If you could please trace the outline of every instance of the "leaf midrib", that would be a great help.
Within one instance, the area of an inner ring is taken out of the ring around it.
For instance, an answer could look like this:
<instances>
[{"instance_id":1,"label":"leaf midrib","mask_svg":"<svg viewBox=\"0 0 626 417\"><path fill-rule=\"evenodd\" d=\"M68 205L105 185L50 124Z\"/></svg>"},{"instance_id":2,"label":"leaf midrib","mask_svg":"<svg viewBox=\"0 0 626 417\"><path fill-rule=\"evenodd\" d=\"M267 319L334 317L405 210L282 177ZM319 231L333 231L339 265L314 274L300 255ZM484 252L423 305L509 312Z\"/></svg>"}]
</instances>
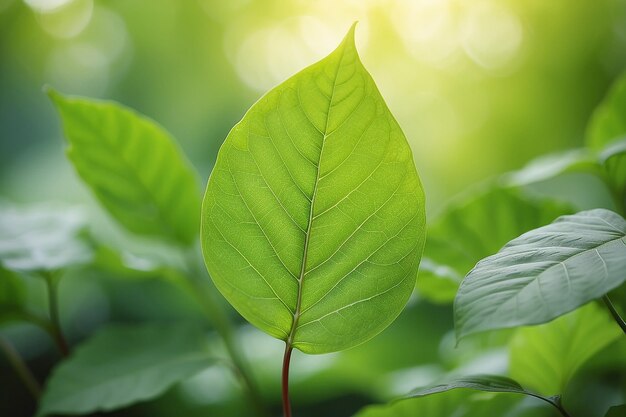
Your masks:
<instances>
[{"instance_id":1,"label":"leaf midrib","mask_svg":"<svg viewBox=\"0 0 626 417\"><path fill-rule=\"evenodd\" d=\"M308 255L308 249L314 215L314 211L320 176L321 164L325 142L329 135L328 130L328 125L334 97L336 89L338 76L345 56L345 44L342 44L341 56L337 65L333 82L331 94L328 103L328 107L324 129L323 134L321 147L316 169L316 177L310 205L309 218L305 235L305 239L300 273L298 279L298 287L295 311L294 310L292 323L289 335L286 341L287 348L291 348L293 345L295 334L301 313L302 294L303 290L304 277L306 270ZM307 113L303 107L303 112Z\"/></svg>"}]
</instances>

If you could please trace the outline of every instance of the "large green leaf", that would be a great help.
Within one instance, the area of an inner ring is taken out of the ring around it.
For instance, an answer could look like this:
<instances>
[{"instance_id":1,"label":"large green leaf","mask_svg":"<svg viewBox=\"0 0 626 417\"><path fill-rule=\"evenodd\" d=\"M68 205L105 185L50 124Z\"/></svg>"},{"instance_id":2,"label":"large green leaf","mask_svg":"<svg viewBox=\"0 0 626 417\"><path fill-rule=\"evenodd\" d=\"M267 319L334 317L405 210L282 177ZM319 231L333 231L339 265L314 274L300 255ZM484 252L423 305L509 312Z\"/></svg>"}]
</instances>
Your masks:
<instances>
[{"instance_id":1,"label":"large green leaf","mask_svg":"<svg viewBox=\"0 0 626 417\"><path fill-rule=\"evenodd\" d=\"M525 389L517 382L510 378L494 375L472 375L468 376L461 376L450 380L446 382L416 389L409 393L408 397L413 398L417 398L449 391L457 389L468 389L488 392L511 393L520 394L537 398L555 407L560 410L559 398L553 397L546 397L536 394Z\"/></svg>"},{"instance_id":2,"label":"large green leaf","mask_svg":"<svg viewBox=\"0 0 626 417\"><path fill-rule=\"evenodd\" d=\"M34 272L39 271L52 271L83 263L89 262L93 257L92 249L82 238L81 234L86 226L86 220L79 209L46 205L23 207L3 204L0 208L0 264L11 270Z\"/></svg>"},{"instance_id":3,"label":"large green leaf","mask_svg":"<svg viewBox=\"0 0 626 417\"><path fill-rule=\"evenodd\" d=\"M424 196L407 141L357 54L353 28L338 48L326 58L302 71L272 90L253 106L230 133L221 149L205 195L202 217L202 241L205 261L213 279L222 293L244 317L259 328L307 353L319 353L339 350L362 343L389 325L401 311L413 289L424 240Z\"/></svg>"},{"instance_id":4,"label":"large green leaf","mask_svg":"<svg viewBox=\"0 0 626 417\"><path fill-rule=\"evenodd\" d=\"M626 135L626 72L612 87L606 98L596 109L588 126L587 133L587 145L591 148L598 151L614 140Z\"/></svg>"},{"instance_id":5,"label":"large green leaf","mask_svg":"<svg viewBox=\"0 0 626 417\"><path fill-rule=\"evenodd\" d=\"M479 260L496 252L506 243L526 231L548 224L559 216L571 212L567 206L546 198L531 197L516 189L503 188L493 185L485 190L452 204L429 225L426 245L417 283L419 294L437 302L451 302L455 296L462 279Z\"/></svg>"},{"instance_id":6,"label":"large green leaf","mask_svg":"<svg viewBox=\"0 0 626 417\"><path fill-rule=\"evenodd\" d=\"M543 395L552 395L564 392L567 384L578 369L595 354L621 336L620 329L612 320L609 314L596 304L589 304L573 312L543 325L518 329L510 343L510 373L512 377L523 385L532 389Z\"/></svg>"},{"instance_id":7,"label":"large green leaf","mask_svg":"<svg viewBox=\"0 0 626 417\"><path fill-rule=\"evenodd\" d=\"M496 254L480 261L463 281L455 300L455 324L458 339L474 332L547 322L609 292L626 280L626 220L615 213L604 209L595 209L559 218L551 224L528 232L508 243Z\"/></svg>"},{"instance_id":8,"label":"large green leaf","mask_svg":"<svg viewBox=\"0 0 626 417\"><path fill-rule=\"evenodd\" d=\"M38 416L53 414L84 414L115 409L158 396L175 384L203 370L213 363L204 333L201 329L182 324L169 325L146 324L142 325L113 326L103 329L85 343L78 347L72 355L55 369L47 383L41 401Z\"/></svg>"},{"instance_id":9,"label":"large green leaf","mask_svg":"<svg viewBox=\"0 0 626 417\"><path fill-rule=\"evenodd\" d=\"M117 103L65 97L50 89L49 94L58 109L64 124L64 131L69 143L67 154L80 176L93 191L99 200L118 221L129 230L136 233L163 237L172 241L187 244L194 243L199 229L200 196L196 174L178 147L167 132L154 122Z\"/></svg>"}]
</instances>

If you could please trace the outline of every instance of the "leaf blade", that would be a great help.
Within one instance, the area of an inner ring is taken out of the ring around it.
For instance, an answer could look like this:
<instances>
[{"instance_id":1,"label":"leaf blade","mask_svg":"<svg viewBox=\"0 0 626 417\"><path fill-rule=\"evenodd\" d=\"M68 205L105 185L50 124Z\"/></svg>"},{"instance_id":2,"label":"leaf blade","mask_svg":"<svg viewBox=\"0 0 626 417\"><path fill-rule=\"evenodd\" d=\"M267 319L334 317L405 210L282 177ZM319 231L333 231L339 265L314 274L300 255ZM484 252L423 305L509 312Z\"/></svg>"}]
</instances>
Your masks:
<instances>
[{"instance_id":1,"label":"leaf blade","mask_svg":"<svg viewBox=\"0 0 626 417\"><path fill-rule=\"evenodd\" d=\"M77 348L71 356L54 370L45 388L37 415L42 416L53 414L86 414L91 412L112 410L155 397L159 395L176 383L195 374L209 366L214 362L208 351L207 343L202 331L196 327L181 325L161 325L150 324L138 326L110 326L100 331L92 338Z\"/></svg>"},{"instance_id":2,"label":"leaf blade","mask_svg":"<svg viewBox=\"0 0 626 417\"><path fill-rule=\"evenodd\" d=\"M354 43L354 26L339 47L325 59L307 68L269 92L251 108L230 133L220 151L203 202L202 239L205 262L218 289L248 321L275 337L286 340L305 352L316 353L338 350L363 342L382 330L398 315L413 288L417 265L423 245L424 203L423 194L406 139L384 103L372 79L360 62ZM395 259L390 252L395 244L403 259ZM381 219L389 220L390 227L381 226ZM348 325L350 315L357 322ZM231 265L244 265L237 270Z\"/></svg>"},{"instance_id":3,"label":"leaf blade","mask_svg":"<svg viewBox=\"0 0 626 417\"><path fill-rule=\"evenodd\" d=\"M458 339L474 332L541 323L551 320L605 294L622 283L626 279L621 272L626 268L626 221L615 213L601 208L561 217L549 225L528 232L508 243L498 253L480 261L464 280L455 299L455 325ZM603 275L600 281L594 281L595 273Z\"/></svg>"},{"instance_id":4,"label":"leaf blade","mask_svg":"<svg viewBox=\"0 0 626 417\"><path fill-rule=\"evenodd\" d=\"M189 213L200 213L200 198L197 178L193 169L169 134L155 122L117 103L64 96L50 88L48 92L63 121L65 135L69 144L67 154L78 174L91 189L100 202L120 224L132 232L152 236L161 236L184 245L189 245L195 241L199 228L199 219Z\"/></svg>"}]
</instances>

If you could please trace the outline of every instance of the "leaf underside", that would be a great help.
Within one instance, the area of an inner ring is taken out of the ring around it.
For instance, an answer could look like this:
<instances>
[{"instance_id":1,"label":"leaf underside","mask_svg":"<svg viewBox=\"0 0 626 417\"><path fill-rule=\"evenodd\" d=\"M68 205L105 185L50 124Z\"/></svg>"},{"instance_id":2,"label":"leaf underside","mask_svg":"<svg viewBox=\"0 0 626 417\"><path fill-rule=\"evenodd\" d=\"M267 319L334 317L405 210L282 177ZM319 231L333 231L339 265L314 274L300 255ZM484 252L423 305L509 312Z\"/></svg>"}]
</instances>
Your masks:
<instances>
[{"instance_id":1,"label":"leaf underside","mask_svg":"<svg viewBox=\"0 0 626 417\"><path fill-rule=\"evenodd\" d=\"M508 243L496 254L481 260L463 281L455 300L455 325L458 339L475 332L547 322L605 294L626 280L626 221L616 213L603 209L596 209L561 217L549 225L528 232Z\"/></svg>"},{"instance_id":2,"label":"leaf underside","mask_svg":"<svg viewBox=\"0 0 626 417\"><path fill-rule=\"evenodd\" d=\"M230 133L220 151L205 194L202 215L202 242L205 261L216 286L229 301L248 321L270 334L307 353L321 353L339 350L364 342L389 325L402 309L413 289L424 240L424 196L406 138L386 106L371 77L362 65L356 51L353 28L340 46L326 58L302 71L269 92L253 106Z\"/></svg>"},{"instance_id":3,"label":"leaf underside","mask_svg":"<svg viewBox=\"0 0 626 417\"><path fill-rule=\"evenodd\" d=\"M69 144L67 154L79 175L113 217L127 229L138 234L161 237L180 244L188 245L196 241L199 228L200 196L197 177L193 169L169 134L158 124L117 103L63 96L51 89L48 93L56 106L63 121L65 134Z\"/></svg>"}]
</instances>

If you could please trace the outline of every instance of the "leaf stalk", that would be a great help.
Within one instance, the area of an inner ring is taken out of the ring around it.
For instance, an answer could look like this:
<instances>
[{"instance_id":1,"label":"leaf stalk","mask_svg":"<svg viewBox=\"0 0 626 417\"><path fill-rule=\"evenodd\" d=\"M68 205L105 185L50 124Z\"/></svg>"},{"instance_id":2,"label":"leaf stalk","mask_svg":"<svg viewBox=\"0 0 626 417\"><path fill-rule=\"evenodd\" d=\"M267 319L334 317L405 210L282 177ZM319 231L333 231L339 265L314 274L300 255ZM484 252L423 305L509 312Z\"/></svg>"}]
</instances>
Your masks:
<instances>
[{"instance_id":1,"label":"leaf stalk","mask_svg":"<svg viewBox=\"0 0 626 417\"><path fill-rule=\"evenodd\" d=\"M626 323L624 320L617 311L611 301L608 295L604 295L602 298L613 318L620 327L625 334L626 334Z\"/></svg>"},{"instance_id":2,"label":"leaf stalk","mask_svg":"<svg viewBox=\"0 0 626 417\"><path fill-rule=\"evenodd\" d=\"M41 386L12 344L4 338L0 336L0 350L2 350L10 364L11 364L18 376L35 400L39 400L41 393Z\"/></svg>"},{"instance_id":3,"label":"leaf stalk","mask_svg":"<svg viewBox=\"0 0 626 417\"><path fill-rule=\"evenodd\" d=\"M284 417L292 417L291 406L289 396L289 369L290 365L291 355L293 349L290 344L286 343L283 361L282 376L282 401Z\"/></svg>"},{"instance_id":4,"label":"leaf stalk","mask_svg":"<svg viewBox=\"0 0 626 417\"><path fill-rule=\"evenodd\" d=\"M51 326L50 326L49 331L63 357L67 357L69 354L69 346L64 336L62 329L59 315L58 298L58 287L59 279L51 273L47 273L43 275L47 285L49 313Z\"/></svg>"}]
</instances>

